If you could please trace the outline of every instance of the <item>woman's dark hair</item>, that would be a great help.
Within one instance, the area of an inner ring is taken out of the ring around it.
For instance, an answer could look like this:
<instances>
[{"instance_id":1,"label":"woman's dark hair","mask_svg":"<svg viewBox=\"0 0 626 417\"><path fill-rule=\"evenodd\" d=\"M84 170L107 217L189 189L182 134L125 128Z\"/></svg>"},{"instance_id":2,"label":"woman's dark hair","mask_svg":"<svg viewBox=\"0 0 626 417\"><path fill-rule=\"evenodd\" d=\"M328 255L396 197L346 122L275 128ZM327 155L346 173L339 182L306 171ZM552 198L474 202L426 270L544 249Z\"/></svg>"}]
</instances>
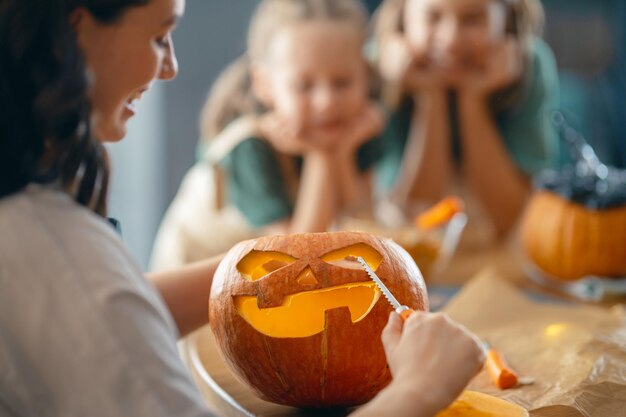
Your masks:
<instances>
[{"instance_id":1,"label":"woman's dark hair","mask_svg":"<svg viewBox=\"0 0 626 417\"><path fill-rule=\"evenodd\" d=\"M101 23L114 23L128 8L147 4L151 0L0 0L0 198L18 192L31 182L58 183L80 203L103 215L105 214L108 176L107 154L101 144L93 137L90 126L90 103L87 96L89 85L86 64L69 21L70 12L78 8L85 8Z\"/></svg>"}]
</instances>

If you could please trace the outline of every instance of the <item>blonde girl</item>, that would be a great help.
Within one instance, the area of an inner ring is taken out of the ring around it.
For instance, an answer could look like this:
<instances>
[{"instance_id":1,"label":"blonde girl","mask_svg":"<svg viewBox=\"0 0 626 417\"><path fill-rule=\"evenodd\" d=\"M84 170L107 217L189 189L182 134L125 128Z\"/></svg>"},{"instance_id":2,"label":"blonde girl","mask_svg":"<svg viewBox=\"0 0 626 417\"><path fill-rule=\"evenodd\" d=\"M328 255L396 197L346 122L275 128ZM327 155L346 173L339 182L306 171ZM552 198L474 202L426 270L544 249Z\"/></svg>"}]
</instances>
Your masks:
<instances>
[{"instance_id":1,"label":"blonde girl","mask_svg":"<svg viewBox=\"0 0 626 417\"><path fill-rule=\"evenodd\" d=\"M379 68L385 80L385 99L392 113L384 138L386 152L380 167L380 183L389 199L406 212L415 201L432 202L451 192L458 177L468 186L468 198L476 200L499 235L505 235L514 225L529 192L531 175L558 162L558 142L550 123L550 113L557 108L558 82L553 55L547 45L538 38L543 18L541 6L537 0L386 0L377 13L376 36Z\"/></svg>"},{"instance_id":2,"label":"blonde girl","mask_svg":"<svg viewBox=\"0 0 626 417\"><path fill-rule=\"evenodd\" d=\"M247 53L228 68L213 88L202 116L202 131L206 146L201 152L202 160L187 177L162 226L153 257L153 266L159 268L208 256L225 249L238 240L258 234L326 231L341 213L370 212L370 170L380 153L378 141L372 140L382 128L382 113L369 98L370 72L362 53L367 27L367 13L358 0L264 0L257 9L250 25Z\"/></svg>"}]
</instances>

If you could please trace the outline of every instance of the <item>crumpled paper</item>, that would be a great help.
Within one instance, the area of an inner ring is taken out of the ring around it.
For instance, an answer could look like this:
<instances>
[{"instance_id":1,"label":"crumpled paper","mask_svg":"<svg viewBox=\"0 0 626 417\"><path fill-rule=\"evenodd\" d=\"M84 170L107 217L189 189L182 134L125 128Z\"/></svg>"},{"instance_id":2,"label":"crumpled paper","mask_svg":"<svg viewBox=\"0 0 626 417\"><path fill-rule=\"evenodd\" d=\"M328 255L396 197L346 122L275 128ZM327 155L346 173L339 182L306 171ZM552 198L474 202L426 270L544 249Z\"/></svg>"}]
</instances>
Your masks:
<instances>
[{"instance_id":1,"label":"crumpled paper","mask_svg":"<svg viewBox=\"0 0 626 417\"><path fill-rule=\"evenodd\" d=\"M469 282L444 309L453 319L465 326L502 353L510 365L521 376L530 376L536 378L534 384L501 391L495 387L484 370L479 373L470 384L468 388L503 398L516 403L528 409L532 416L564 416L609 417L626 416L626 312L623 305L618 305L610 309L568 302L534 302L499 276L496 269L486 269Z\"/></svg>"}]
</instances>

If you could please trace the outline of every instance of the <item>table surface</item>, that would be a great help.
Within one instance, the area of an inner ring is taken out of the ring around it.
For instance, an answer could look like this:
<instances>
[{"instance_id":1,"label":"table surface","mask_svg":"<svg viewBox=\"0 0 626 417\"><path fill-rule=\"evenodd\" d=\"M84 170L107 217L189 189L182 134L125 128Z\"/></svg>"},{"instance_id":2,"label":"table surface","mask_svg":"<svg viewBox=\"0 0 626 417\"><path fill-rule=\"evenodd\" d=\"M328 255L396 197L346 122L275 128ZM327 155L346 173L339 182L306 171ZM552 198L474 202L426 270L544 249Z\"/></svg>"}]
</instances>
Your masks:
<instances>
[{"instance_id":1,"label":"table surface","mask_svg":"<svg viewBox=\"0 0 626 417\"><path fill-rule=\"evenodd\" d=\"M347 415L350 410L317 411L303 410L273 404L259 399L252 391L237 380L221 357L214 342L210 329L207 326L190 335L180 343L181 354L189 367L208 404L220 415L229 417L258 416L342 416ZM563 297L530 281L524 274L520 252L514 245L508 244L495 245L487 249L478 249L469 245L462 244L447 268L438 275L427 281L430 286L460 286L485 267L495 267L499 271L499 275L519 288L548 296ZM576 417L581 415L568 408L560 407L553 407L533 412L532 417ZM607 305L614 304L609 301Z\"/></svg>"}]
</instances>

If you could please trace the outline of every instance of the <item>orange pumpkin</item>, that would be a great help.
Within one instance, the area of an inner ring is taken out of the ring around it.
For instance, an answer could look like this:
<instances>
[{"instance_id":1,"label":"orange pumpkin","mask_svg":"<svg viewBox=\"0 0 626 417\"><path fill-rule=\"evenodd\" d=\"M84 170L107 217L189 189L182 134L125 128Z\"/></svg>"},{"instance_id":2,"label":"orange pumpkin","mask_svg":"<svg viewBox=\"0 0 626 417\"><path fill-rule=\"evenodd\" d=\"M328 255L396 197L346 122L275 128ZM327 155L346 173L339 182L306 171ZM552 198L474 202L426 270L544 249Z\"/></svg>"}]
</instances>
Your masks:
<instances>
[{"instance_id":1,"label":"orange pumpkin","mask_svg":"<svg viewBox=\"0 0 626 417\"><path fill-rule=\"evenodd\" d=\"M565 115L555 111L552 120L570 153L572 163L558 171L546 170L534 181L537 191L529 203L522 221L522 243L528 257L544 272L560 280L571 281L594 275L605 277L626 277L626 171L602 163L584 137L569 124Z\"/></svg>"},{"instance_id":2,"label":"orange pumpkin","mask_svg":"<svg viewBox=\"0 0 626 417\"><path fill-rule=\"evenodd\" d=\"M528 257L542 270L556 278L568 281L576 280L591 275L610 277L626 277L626 206L601 209L593 209L567 199L549 191L544 190L535 194L529 203L522 224L522 243Z\"/></svg>"},{"instance_id":3,"label":"orange pumpkin","mask_svg":"<svg viewBox=\"0 0 626 417\"><path fill-rule=\"evenodd\" d=\"M223 357L238 377L266 400L287 405L305 407L348 406L365 403L391 381L380 337L391 310L390 305L354 258L360 255L374 269L400 302L418 310L428 310L426 289L419 270L407 252L391 240L357 232L338 232L265 237L240 243L227 254L216 272L211 292L209 314L211 327Z\"/></svg>"}]
</instances>

